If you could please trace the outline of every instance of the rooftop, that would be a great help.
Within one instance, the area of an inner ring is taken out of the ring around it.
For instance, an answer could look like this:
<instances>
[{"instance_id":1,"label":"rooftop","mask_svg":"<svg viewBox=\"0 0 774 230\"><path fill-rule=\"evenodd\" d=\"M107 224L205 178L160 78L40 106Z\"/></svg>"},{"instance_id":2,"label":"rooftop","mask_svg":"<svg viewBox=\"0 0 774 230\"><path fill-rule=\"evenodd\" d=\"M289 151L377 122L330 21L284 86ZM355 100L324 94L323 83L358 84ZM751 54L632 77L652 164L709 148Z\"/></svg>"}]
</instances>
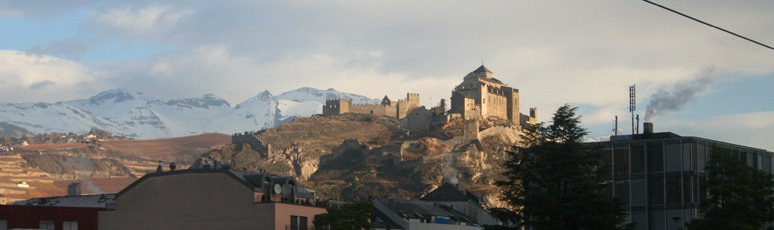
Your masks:
<instances>
[{"instance_id":1,"label":"rooftop","mask_svg":"<svg viewBox=\"0 0 774 230\"><path fill-rule=\"evenodd\" d=\"M267 173L254 173L239 171L231 169L225 169L219 168L217 169L191 169L151 173L147 174L122 190L117 195L119 197L126 192L148 178L182 174L207 173L224 173L241 183L253 191L262 191L264 184L271 186L270 184L279 184L283 185L288 184L292 185L295 189L295 196L298 198L316 199L315 192L316 191L297 185L294 178L289 176L280 176ZM270 182L272 183L264 183L264 181Z\"/></svg>"},{"instance_id":2,"label":"rooftop","mask_svg":"<svg viewBox=\"0 0 774 230\"><path fill-rule=\"evenodd\" d=\"M101 208L105 208L107 204L113 202L115 198L115 194L100 194L98 195L90 195L72 196L50 197L35 198L27 200L15 202L15 205L42 206L69 207L78 207Z\"/></svg>"},{"instance_id":3,"label":"rooftop","mask_svg":"<svg viewBox=\"0 0 774 230\"><path fill-rule=\"evenodd\" d=\"M400 215L402 218L411 219L426 219L432 217L447 217L457 222L474 223L478 224L470 218L448 206L442 205L420 200L400 200L385 198L378 198L377 201L383 204L396 214Z\"/></svg>"},{"instance_id":4,"label":"rooftop","mask_svg":"<svg viewBox=\"0 0 774 230\"><path fill-rule=\"evenodd\" d=\"M478 198L472 194L468 192L464 192L460 190L454 185L450 183L444 183L444 184L427 194L423 196L420 200L427 201L462 201L468 201L479 202Z\"/></svg>"}]
</instances>

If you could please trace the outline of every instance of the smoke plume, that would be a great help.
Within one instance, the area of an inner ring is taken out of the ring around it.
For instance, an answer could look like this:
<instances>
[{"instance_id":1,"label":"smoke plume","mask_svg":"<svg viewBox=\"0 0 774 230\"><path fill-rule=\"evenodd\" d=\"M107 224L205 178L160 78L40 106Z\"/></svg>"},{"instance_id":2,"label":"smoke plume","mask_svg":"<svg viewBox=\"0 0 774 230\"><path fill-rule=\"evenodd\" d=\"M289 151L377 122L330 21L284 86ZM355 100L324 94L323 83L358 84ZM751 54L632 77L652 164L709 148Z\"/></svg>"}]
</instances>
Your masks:
<instances>
[{"instance_id":1,"label":"smoke plume","mask_svg":"<svg viewBox=\"0 0 774 230\"><path fill-rule=\"evenodd\" d=\"M711 76L714 70L714 67L707 67L698 73L694 79L687 81L681 82L677 84L669 90L662 89L651 95L649 102L646 109L645 117L645 121L650 121L657 116L669 111L678 111L686 104L696 97L698 94L707 88L712 80Z\"/></svg>"}]
</instances>

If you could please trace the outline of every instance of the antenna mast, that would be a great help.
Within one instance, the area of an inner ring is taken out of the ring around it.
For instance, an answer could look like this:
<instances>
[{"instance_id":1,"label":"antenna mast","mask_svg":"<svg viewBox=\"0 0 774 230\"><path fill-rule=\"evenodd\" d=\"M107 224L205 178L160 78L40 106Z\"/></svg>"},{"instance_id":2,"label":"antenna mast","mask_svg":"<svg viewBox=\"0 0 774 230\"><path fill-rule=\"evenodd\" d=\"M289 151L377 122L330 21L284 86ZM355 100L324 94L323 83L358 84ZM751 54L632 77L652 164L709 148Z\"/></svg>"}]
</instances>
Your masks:
<instances>
[{"instance_id":1,"label":"antenna mast","mask_svg":"<svg viewBox=\"0 0 774 230\"><path fill-rule=\"evenodd\" d=\"M635 133L635 117L634 113L636 109L636 85L631 85L629 88L629 110L631 114L632 129L631 130L633 136Z\"/></svg>"}]
</instances>

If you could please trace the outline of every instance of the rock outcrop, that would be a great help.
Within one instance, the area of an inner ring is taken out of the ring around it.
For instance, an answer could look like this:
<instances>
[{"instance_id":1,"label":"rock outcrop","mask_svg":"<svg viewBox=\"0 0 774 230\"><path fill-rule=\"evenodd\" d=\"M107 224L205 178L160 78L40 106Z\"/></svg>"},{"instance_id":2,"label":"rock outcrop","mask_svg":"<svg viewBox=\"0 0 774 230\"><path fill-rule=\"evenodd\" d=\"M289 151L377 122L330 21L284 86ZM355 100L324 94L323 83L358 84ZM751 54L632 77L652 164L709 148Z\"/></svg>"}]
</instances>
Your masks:
<instances>
[{"instance_id":1,"label":"rock outcrop","mask_svg":"<svg viewBox=\"0 0 774 230\"><path fill-rule=\"evenodd\" d=\"M409 136L400 129L397 119L358 114L346 114L338 116L315 116L308 118L300 118L276 128L256 132L255 137L262 142L271 144L273 151L264 157L248 145L226 145L211 149L195 162L193 167L201 167L207 162L219 162L235 169L255 172L264 171L281 175L294 175L306 186L315 189L322 198L350 200L387 196L397 198L415 198L455 177L459 182L460 186L480 196L486 207L502 207L503 203L499 201L495 181L501 180L502 163L507 159L507 151L518 142L519 131L507 125L501 126L496 122L489 121L485 122L477 140L465 142L460 136L464 125L457 123L450 123L432 130L425 137Z\"/></svg>"}]
</instances>

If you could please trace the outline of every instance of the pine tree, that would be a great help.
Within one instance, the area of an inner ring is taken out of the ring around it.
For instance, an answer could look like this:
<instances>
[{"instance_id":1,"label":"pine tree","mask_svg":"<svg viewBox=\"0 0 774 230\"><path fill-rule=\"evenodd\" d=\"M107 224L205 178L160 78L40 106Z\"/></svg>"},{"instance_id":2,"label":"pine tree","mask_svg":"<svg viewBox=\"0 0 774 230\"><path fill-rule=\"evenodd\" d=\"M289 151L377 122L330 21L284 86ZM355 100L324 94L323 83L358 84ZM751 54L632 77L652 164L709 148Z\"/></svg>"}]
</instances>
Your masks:
<instances>
[{"instance_id":1,"label":"pine tree","mask_svg":"<svg viewBox=\"0 0 774 230\"><path fill-rule=\"evenodd\" d=\"M608 194L603 194L600 189L600 182L597 177L597 166L600 156L588 145L580 142L587 133L580 125L580 118L575 112L577 108L564 105L557 110L552 119L552 124L546 127L543 123L524 127L521 146L510 154L511 158L505 163L507 181L501 181L497 184L502 187L502 195L508 203L515 207L520 207L519 213L524 225L540 230L547 229L618 229L617 225L624 221L625 215L620 205Z\"/></svg>"},{"instance_id":2,"label":"pine tree","mask_svg":"<svg viewBox=\"0 0 774 230\"><path fill-rule=\"evenodd\" d=\"M743 161L735 159L728 151L717 147L713 147L709 160L706 165L707 179L706 188L709 193L707 201L703 203L702 210L705 215L703 219L696 219L690 223L689 229L722 229L747 230L760 229L766 221L774 220L772 209L774 205L774 182L772 182L772 176L746 165Z\"/></svg>"}]
</instances>

